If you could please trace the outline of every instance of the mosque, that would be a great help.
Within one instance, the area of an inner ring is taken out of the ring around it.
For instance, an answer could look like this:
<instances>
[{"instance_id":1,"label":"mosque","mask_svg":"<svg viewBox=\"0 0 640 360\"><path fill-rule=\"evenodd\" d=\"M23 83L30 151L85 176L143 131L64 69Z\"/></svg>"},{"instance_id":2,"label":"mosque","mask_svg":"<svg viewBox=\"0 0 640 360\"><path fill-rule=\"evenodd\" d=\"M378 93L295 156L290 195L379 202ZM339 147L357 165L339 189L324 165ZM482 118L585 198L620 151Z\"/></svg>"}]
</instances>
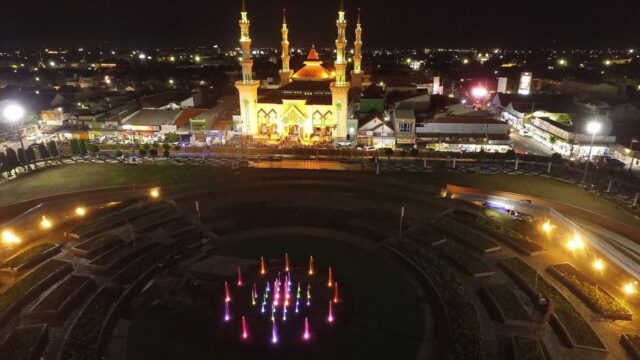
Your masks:
<instances>
[{"instance_id":1,"label":"mosque","mask_svg":"<svg viewBox=\"0 0 640 360\"><path fill-rule=\"evenodd\" d=\"M345 12L342 1L338 12L336 48L334 65L335 71L329 71L324 67L316 49L312 47L302 68L295 72L289 68L290 58L286 12L283 17L282 30L282 68L279 72L281 85L277 89L258 94L260 82L253 79L252 68L253 63L251 50L250 23L247 10L243 0L240 22L240 43L242 51L242 79L234 83L239 92L240 108L240 119L243 137L248 137L257 142L272 143L317 144L344 141L354 136L358 130L348 126L350 90L361 88L364 74L361 68L362 30L359 13L355 33L355 38L353 54L353 69L350 74L350 83L347 77L347 64L346 49L347 45Z\"/></svg>"}]
</instances>

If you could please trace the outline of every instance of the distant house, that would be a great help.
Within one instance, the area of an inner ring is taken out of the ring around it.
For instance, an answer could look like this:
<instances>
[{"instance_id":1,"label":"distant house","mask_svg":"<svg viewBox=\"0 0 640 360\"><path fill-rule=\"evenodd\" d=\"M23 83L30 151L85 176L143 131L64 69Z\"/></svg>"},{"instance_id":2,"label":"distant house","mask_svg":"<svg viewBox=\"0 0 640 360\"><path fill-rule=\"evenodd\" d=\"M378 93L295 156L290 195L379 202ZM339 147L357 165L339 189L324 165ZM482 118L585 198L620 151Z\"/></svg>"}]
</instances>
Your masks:
<instances>
[{"instance_id":1,"label":"distant house","mask_svg":"<svg viewBox=\"0 0 640 360\"><path fill-rule=\"evenodd\" d=\"M405 110L399 109L392 112L392 116L394 125L394 129L396 134L396 144L401 146L404 145L414 145L416 140L415 133L416 119L414 110Z\"/></svg>"},{"instance_id":2,"label":"distant house","mask_svg":"<svg viewBox=\"0 0 640 360\"><path fill-rule=\"evenodd\" d=\"M358 145L373 146L377 148L390 147L395 147L396 141L395 132L393 122L389 119L387 119L383 113L369 113L360 118L357 139Z\"/></svg>"}]
</instances>

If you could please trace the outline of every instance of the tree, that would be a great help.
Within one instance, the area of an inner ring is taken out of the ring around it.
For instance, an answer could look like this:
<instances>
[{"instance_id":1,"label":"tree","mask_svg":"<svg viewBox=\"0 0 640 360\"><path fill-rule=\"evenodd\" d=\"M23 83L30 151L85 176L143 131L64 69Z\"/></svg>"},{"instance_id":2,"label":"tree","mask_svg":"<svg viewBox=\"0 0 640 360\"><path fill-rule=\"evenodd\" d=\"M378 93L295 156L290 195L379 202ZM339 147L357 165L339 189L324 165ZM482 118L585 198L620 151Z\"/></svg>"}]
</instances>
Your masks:
<instances>
[{"instance_id":1,"label":"tree","mask_svg":"<svg viewBox=\"0 0 640 360\"><path fill-rule=\"evenodd\" d=\"M180 141L180 137L178 134L174 133L169 133L165 135L165 137L164 141L168 143L175 143Z\"/></svg>"},{"instance_id":2,"label":"tree","mask_svg":"<svg viewBox=\"0 0 640 360\"><path fill-rule=\"evenodd\" d=\"M553 153L550 158L551 163L557 165L562 163L563 162L562 155L558 153Z\"/></svg>"},{"instance_id":3,"label":"tree","mask_svg":"<svg viewBox=\"0 0 640 360\"><path fill-rule=\"evenodd\" d=\"M149 151L150 147L151 148L150 144L146 143L144 144L143 145L143 149L147 151Z\"/></svg>"},{"instance_id":4,"label":"tree","mask_svg":"<svg viewBox=\"0 0 640 360\"><path fill-rule=\"evenodd\" d=\"M119 158L122 157L123 153L119 147L115 152L115 154L114 152L115 157Z\"/></svg>"},{"instance_id":5,"label":"tree","mask_svg":"<svg viewBox=\"0 0 640 360\"><path fill-rule=\"evenodd\" d=\"M47 159L51 157L51 156L47 148L44 143L40 143L39 145L38 143L38 151L40 159Z\"/></svg>"},{"instance_id":6,"label":"tree","mask_svg":"<svg viewBox=\"0 0 640 360\"><path fill-rule=\"evenodd\" d=\"M83 156L85 156L87 153L87 147L86 142L82 139L80 139L78 143L79 145L79 154Z\"/></svg>"},{"instance_id":7,"label":"tree","mask_svg":"<svg viewBox=\"0 0 640 360\"><path fill-rule=\"evenodd\" d=\"M162 147L164 150L168 150L170 149L170 145L168 143L164 143L163 142Z\"/></svg>"},{"instance_id":8,"label":"tree","mask_svg":"<svg viewBox=\"0 0 640 360\"><path fill-rule=\"evenodd\" d=\"M174 147L174 148L175 151L179 151L181 149L181 145L180 144L176 144Z\"/></svg>"},{"instance_id":9,"label":"tree","mask_svg":"<svg viewBox=\"0 0 640 360\"><path fill-rule=\"evenodd\" d=\"M151 148L148 152L151 157L154 158L158 155L158 150L155 148Z\"/></svg>"},{"instance_id":10,"label":"tree","mask_svg":"<svg viewBox=\"0 0 640 360\"><path fill-rule=\"evenodd\" d=\"M80 154L78 139L71 139L69 143L72 155L76 155Z\"/></svg>"},{"instance_id":11,"label":"tree","mask_svg":"<svg viewBox=\"0 0 640 360\"><path fill-rule=\"evenodd\" d=\"M18 151L18 158L19 164L23 165L21 166L26 166L27 162L27 159L25 151L21 148L19 148Z\"/></svg>"},{"instance_id":12,"label":"tree","mask_svg":"<svg viewBox=\"0 0 640 360\"><path fill-rule=\"evenodd\" d=\"M28 147L26 150L26 159L28 164L34 163L36 159L36 155L34 150L33 147Z\"/></svg>"},{"instance_id":13,"label":"tree","mask_svg":"<svg viewBox=\"0 0 640 360\"><path fill-rule=\"evenodd\" d=\"M5 153L4 152L0 152L0 175L4 172L9 172L8 167L7 158Z\"/></svg>"},{"instance_id":14,"label":"tree","mask_svg":"<svg viewBox=\"0 0 640 360\"><path fill-rule=\"evenodd\" d=\"M55 141L51 140L52 141L49 141L47 145L47 149L51 157L58 157L59 155L59 153Z\"/></svg>"},{"instance_id":15,"label":"tree","mask_svg":"<svg viewBox=\"0 0 640 360\"><path fill-rule=\"evenodd\" d=\"M15 171L15 170L19 165L19 164L16 152L11 148L7 147L5 151L6 155L7 167L7 172L11 173Z\"/></svg>"},{"instance_id":16,"label":"tree","mask_svg":"<svg viewBox=\"0 0 640 360\"><path fill-rule=\"evenodd\" d=\"M145 157L147 154L147 150L143 148L140 148L138 151L138 152L141 157Z\"/></svg>"},{"instance_id":17,"label":"tree","mask_svg":"<svg viewBox=\"0 0 640 360\"><path fill-rule=\"evenodd\" d=\"M392 155L393 157L394 152L393 149L389 148L385 148L385 154L389 160Z\"/></svg>"},{"instance_id":18,"label":"tree","mask_svg":"<svg viewBox=\"0 0 640 360\"><path fill-rule=\"evenodd\" d=\"M552 146L558 142L559 140L559 138L557 136L553 135L551 135L549 139L549 141Z\"/></svg>"},{"instance_id":19,"label":"tree","mask_svg":"<svg viewBox=\"0 0 640 360\"><path fill-rule=\"evenodd\" d=\"M556 121L562 124L571 125L572 123L572 119L570 115L565 113L561 113L563 114L559 114L556 118Z\"/></svg>"},{"instance_id":20,"label":"tree","mask_svg":"<svg viewBox=\"0 0 640 360\"><path fill-rule=\"evenodd\" d=\"M96 144L90 144L88 148L88 149L92 156L93 154L94 156L97 155L100 151L99 146Z\"/></svg>"},{"instance_id":21,"label":"tree","mask_svg":"<svg viewBox=\"0 0 640 360\"><path fill-rule=\"evenodd\" d=\"M159 147L159 143L156 141L155 140L152 144L152 147L156 149L160 148Z\"/></svg>"},{"instance_id":22,"label":"tree","mask_svg":"<svg viewBox=\"0 0 640 360\"><path fill-rule=\"evenodd\" d=\"M163 154L164 157L167 158L169 157L170 153L169 149L164 149Z\"/></svg>"}]
</instances>

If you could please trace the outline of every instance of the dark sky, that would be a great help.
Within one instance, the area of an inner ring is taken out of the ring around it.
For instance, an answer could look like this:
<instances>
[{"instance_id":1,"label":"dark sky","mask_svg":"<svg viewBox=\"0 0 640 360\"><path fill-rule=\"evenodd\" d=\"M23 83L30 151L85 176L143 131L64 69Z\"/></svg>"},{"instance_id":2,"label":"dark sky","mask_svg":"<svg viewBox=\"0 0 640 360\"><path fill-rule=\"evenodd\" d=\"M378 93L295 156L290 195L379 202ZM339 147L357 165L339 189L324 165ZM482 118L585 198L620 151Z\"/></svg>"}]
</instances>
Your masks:
<instances>
[{"instance_id":1,"label":"dark sky","mask_svg":"<svg viewBox=\"0 0 640 360\"><path fill-rule=\"evenodd\" d=\"M560 48L579 47L593 48L606 47L626 48L640 45L640 2L635 0L345 0L349 25L349 42L353 42L353 29L356 7L362 7L365 47L506 47L531 48L548 46ZM0 17L0 46L89 46L107 42L116 46L141 46L206 45L218 43L226 47L237 43L240 0L4 0ZM287 6L292 46L331 45L336 35L335 21L339 0L246 0L252 25L252 36L255 46L274 46L279 44L281 9Z\"/></svg>"}]
</instances>

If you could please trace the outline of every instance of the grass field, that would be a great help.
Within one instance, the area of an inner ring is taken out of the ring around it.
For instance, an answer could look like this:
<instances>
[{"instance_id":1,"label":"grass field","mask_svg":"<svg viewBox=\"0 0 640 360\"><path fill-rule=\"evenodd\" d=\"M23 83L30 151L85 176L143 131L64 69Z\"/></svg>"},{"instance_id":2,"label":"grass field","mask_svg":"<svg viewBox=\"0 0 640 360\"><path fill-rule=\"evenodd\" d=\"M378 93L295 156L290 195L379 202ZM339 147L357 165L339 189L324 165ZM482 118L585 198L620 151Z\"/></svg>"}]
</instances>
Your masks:
<instances>
[{"instance_id":1,"label":"grass field","mask_svg":"<svg viewBox=\"0 0 640 360\"><path fill-rule=\"evenodd\" d=\"M210 182L217 177L229 173L230 169L201 166L143 165L130 165L78 164L61 166L38 171L0 185L0 206L40 197L63 193L103 187L146 184L153 183L165 186L188 184L196 186ZM439 186L449 184L493 190L512 192L554 200L589 210L640 227L640 220L629 213L616 208L612 202L584 191L572 184L542 177L519 175L484 175L438 172L427 175L393 173L388 176L420 184L426 182Z\"/></svg>"},{"instance_id":2,"label":"grass field","mask_svg":"<svg viewBox=\"0 0 640 360\"><path fill-rule=\"evenodd\" d=\"M302 344L299 339L282 338L280 346L286 341L295 343L283 350L269 344L249 346L237 341L221 339L216 330L219 326L208 312L191 305L172 306L170 312L163 309L148 309L136 315L129 332L128 343L129 358L141 360L150 359L221 359L225 360L282 359L343 359L394 360L415 359L420 348L424 329L423 313L413 286L397 266L389 263L376 254L342 241L312 237L290 236L259 238L237 242L220 248L218 254L255 260L262 256L268 259L281 258L284 252L288 252L292 264L306 264L309 255L313 254L317 273L324 272L330 264L334 270L335 278L345 290L342 304L348 304L348 319L336 331L329 339L317 339L308 344Z\"/></svg>"}]
</instances>

